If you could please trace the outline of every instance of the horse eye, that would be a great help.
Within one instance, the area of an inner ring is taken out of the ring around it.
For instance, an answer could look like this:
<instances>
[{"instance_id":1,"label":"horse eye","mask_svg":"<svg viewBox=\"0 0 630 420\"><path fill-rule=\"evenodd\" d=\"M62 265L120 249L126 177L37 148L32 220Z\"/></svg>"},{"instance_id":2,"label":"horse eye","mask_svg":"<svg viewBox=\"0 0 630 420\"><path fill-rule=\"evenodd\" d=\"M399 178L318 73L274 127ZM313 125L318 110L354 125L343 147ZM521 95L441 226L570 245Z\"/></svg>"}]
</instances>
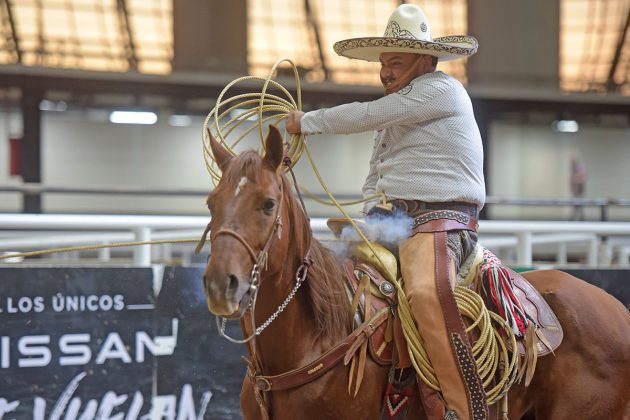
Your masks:
<instances>
[{"instance_id":1,"label":"horse eye","mask_svg":"<svg viewBox=\"0 0 630 420\"><path fill-rule=\"evenodd\" d=\"M262 206L262 210L267 213L269 213L273 211L275 207L275 201L271 199L269 199L265 201Z\"/></svg>"}]
</instances>

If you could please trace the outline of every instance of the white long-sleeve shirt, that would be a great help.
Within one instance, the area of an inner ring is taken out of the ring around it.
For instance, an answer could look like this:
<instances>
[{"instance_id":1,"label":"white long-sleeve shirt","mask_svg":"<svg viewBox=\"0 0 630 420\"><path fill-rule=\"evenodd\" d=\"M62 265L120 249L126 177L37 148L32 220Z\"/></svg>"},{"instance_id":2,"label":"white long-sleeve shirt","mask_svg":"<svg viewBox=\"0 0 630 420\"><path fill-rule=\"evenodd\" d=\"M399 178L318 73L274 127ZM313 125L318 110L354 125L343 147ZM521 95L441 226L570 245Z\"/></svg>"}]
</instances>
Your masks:
<instances>
[{"instance_id":1,"label":"white long-sleeve shirt","mask_svg":"<svg viewBox=\"0 0 630 420\"><path fill-rule=\"evenodd\" d=\"M427 202L449 202L456 201L476 204L480 210L485 203L485 189L483 173L483 150L481 138L474 116L471 101L466 91L459 81L439 71L417 77L405 88L374 101L361 103L357 102L305 113L301 120L301 131L305 134L347 134L376 130L369 172L362 190L365 197L377 192L385 194L388 199L420 200Z\"/></svg>"}]
</instances>

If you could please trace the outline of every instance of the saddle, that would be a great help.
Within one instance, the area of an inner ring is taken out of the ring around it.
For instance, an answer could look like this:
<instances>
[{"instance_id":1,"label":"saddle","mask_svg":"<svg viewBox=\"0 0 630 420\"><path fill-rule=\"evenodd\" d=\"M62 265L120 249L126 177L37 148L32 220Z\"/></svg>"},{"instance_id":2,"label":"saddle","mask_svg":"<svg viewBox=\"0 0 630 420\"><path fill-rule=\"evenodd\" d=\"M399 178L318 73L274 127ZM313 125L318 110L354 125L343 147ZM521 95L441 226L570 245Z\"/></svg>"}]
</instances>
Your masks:
<instances>
[{"instance_id":1,"label":"saddle","mask_svg":"<svg viewBox=\"0 0 630 420\"><path fill-rule=\"evenodd\" d=\"M511 300L521 307L525 323L532 324L537 339L530 343L530 347L536 347L536 357L541 357L553 352L561 343L563 338L563 330L553 311L535 288L520 274L507 267L490 251L477 243L476 251L468 258L473 260L471 264L464 263L468 273L458 273L458 284L471 288L481 295L488 309L500 314L505 319L510 317L504 315L505 309L498 306L505 306L505 302ZM521 333L515 330L517 337L517 349L522 356L526 354L526 326L521 326ZM503 288L497 286L494 282L502 283Z\"/></svg>"},{"instance_id":2,"label":"saddle","mask_svg":"<svg viewBox=\"0 0 630 420\"><path fill-rule=\"evenodd\" d=\"M394 283L397 273L396 257L379 244L370 244L379 256L375 257L366 244L360 243L353 248L351 257L345 259L343 265L346 276L346 291L355 311L355 323L357 327L381 313L388 312L386 323L382 323L369 338L367 347L373 360L381 365L392 365L393 358L394 322L398 319L395 315L397 300L397 292ZM384 265L380 262L379 258L384 261Z\"/></svg>"},{"instance_id":3,"label":"saddle","mask_svg":"<svg viewBox=\"0 0 630 420\"><path fill-rule=\"evenodd\" d=\"M388 365L394 362L401 367L409 366L405 340L398 317L394 316L398 298L396 284L398 277L398 267L396 258L389 250L377 243L371 243L371 248L363 242L351 243L351 255L344 262L349 297L360 316L356 321L358 325L374 316L387 310L391 311L388 321L380 324L368 340L370 354L374 361L382 365ZM563 340L563 330L553 311L535 288L521 275L507 267L501 266L501 270L508 275L508 285L524 310L526 318L532 324L535 335L534 345L527 345L525 334L517 335L517 349L522 356L526 355L526 348L536 348L536 355L529 355L537 358L553 352ZM458 277L463 280L464 286L471 288L481 294L490 310L498 312L497 307L483 290L483 281L480 267L489 251L479 246L476 255L471 255L473 262L467 265L466 273L459 273ZM328 226L338 238L345 228L351 226L349 219L328 219Z\"/></svg>"}]
</instances>

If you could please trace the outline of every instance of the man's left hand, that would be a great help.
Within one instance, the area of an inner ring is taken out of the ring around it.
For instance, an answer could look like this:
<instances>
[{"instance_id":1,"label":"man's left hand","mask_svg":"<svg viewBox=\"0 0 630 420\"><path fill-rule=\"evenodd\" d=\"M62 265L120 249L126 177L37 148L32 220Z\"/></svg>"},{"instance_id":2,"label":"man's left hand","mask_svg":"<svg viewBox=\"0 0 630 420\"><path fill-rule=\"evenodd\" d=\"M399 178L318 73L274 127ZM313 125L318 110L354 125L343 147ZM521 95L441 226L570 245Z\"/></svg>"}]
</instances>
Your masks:
<instances>
[{"instance_id":1,"label":"man's left hand","mask_svg":"<svg viewBox=\"0 0 630 420\"><path fill-rule=\"evenodd\" d=\"M290 111L287 115L285 124L285 128L288 133L293 134L299 134L301 131L301 119L305 112L294 110L296 111Z\"/></svg>"}]
</instances>

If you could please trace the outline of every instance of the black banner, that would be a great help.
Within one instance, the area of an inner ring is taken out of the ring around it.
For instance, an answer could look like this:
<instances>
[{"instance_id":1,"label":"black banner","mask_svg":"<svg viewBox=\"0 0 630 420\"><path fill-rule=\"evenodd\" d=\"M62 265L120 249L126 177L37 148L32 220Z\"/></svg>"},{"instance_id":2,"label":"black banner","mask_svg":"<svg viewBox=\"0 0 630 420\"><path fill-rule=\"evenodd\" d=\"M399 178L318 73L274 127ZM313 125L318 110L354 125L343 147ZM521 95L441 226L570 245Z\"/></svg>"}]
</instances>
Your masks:
<instances>
[{"instance_id":1,"label":"black banner","mask_svg":"<svg viewBox=\"0 0 630 420\"><path fill-rule=\"evenodd\" d=\"M238 402L245 365L239 358L245 352L245 347L228 343L217 334L213 318L207 309L201 282L201 268L166 268L163 275L148 268L11 268L0 268L0 419L68 420L113 419L127 420L146 419L196 420L201 419L240 419ZM229 331L237 337L240 333L239 325L233 325ZM161 290L156 300L156 290Z\"/></svg>"},{"instance_id":2,"label":"black banner","mask_svg":"<svg viewBox=\"0 0 630 420\"><path fill-rule=\"evenodd\" d=\"M561 269L566 272L604 290L622 302L628 308L630 308L630 289L627 282L630 280L630 270L626 269Z\"/></svg>"},{"instance_id":3,"label":"black banner","mask_svg":"<svg viewBox=\"0 0 630 420\"><path fill-rule=\"evenodd\" d=\"M188 384L194 386L196 402L204 399L203 390L211 390L211 399L206 411L208 419L217 420L240 419L239 401L242 382L245 374L246 365L240 356L245 356L246 346L232 343L218 335L214 317L208 311L202 283L203 268L167 267L164 272L163 281L157 304L157 314L160 326L165 329L164 334L169 331L169 320L178 319L181 326L178 332L178 343L172 357L157 359L157 386L158 394L173 394ZM230 336L242 338L239 322L230 322L226 331Z\"/></svg>"}]
</instances>

